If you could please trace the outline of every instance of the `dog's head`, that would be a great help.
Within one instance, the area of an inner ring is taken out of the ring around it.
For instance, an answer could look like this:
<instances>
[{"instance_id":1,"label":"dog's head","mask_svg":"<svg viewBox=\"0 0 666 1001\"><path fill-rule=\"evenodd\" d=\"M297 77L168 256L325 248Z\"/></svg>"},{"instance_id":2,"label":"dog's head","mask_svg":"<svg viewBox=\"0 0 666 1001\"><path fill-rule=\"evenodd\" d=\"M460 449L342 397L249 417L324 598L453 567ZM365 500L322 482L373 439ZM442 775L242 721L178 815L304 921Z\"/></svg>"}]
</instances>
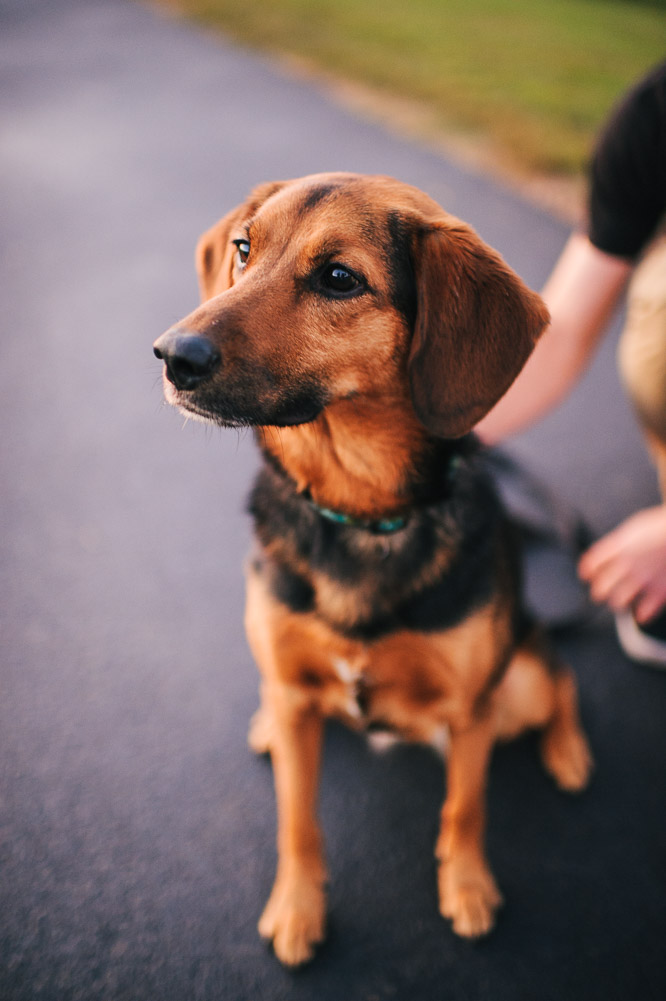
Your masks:
<instances>
[{"instance_id":1,"label":"dog's head","mask_svg":"<svg viewBox=\"0 0 666 1001\"><path fill-rule=\"evenodd\" d=\"M199 239L196 257L203 304L154 343L155 354L165 362L166 398L188 413L226 425L285 426L309 422L337 400L396 395L396 385L406 384L418 420L435 436L456 437L468 432L502 396L521 369L549 318L543 302L468 226L448 214L421 191L388 178L339 173L315 175L296 180L263 185Z\"/></svg>"}]
</instances>

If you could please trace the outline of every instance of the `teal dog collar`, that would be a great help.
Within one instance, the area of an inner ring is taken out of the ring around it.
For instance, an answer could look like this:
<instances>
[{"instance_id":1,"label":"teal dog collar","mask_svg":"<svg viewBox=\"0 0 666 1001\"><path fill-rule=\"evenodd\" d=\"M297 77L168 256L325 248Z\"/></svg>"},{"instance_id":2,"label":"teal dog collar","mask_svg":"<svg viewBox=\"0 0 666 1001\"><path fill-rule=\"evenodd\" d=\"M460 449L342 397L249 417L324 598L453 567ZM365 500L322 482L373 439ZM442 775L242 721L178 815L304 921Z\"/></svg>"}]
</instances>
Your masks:
<instances>
[{"instance_id":1,"label":"teal dog collar","mask_svg":"<svg viewBox=\"0 0 666 1001\"><path fill-rule=\"evenodd\" d=\"M351 527L362 528L377 534L391 534L404 528L407 522L407 517L384 518L375 520L367 520L356 518L349 514L322 507L309 498L310 504L321 516L334 523Z\"/></svg>"}]
</instances>

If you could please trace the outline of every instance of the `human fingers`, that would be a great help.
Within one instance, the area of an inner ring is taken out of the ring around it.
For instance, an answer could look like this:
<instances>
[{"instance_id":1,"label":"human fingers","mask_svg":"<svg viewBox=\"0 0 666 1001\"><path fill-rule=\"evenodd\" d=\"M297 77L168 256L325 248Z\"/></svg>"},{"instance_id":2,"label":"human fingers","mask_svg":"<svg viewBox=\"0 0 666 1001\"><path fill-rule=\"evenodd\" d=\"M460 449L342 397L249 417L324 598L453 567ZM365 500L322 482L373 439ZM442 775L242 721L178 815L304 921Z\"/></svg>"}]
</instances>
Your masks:
<instances>
[{"instance_id":1,"label":"human fingers","mask_svg":"<svg viewBox=\"0 0 666 1001\"><path fill-rule=\"evenodd\" d=\"M619 611L629 608L641 596L642 582L634 576L624 567L611 563L603 566L588 582L591 599L598 604L606 604L614 611Z\"/></svg>"},{"instance_id":2,"label":"human fingers","mask_svg":"<svg viewBox=\"0 0 666 1001\"><path fill-rule=\"evenodd\" d=\"M600 573L607 564L615 560L621 548L618 538L618 530L616 529L595 542L581 555L578 565L578 573L583 580L590 582Z\"/></svg>"},{"instance_id":3,"label":"human fingers","mask_svg":"<svg viewBox=\"0 0 666 1001\"><path fill-rule=\"evenodd\" d=\"M658 583L643 590L639 596L633 601L632 610L636 621L640 623L647 623L659 613L663 610L666 605L666 587Z\"/></svg>"}]
</instances>

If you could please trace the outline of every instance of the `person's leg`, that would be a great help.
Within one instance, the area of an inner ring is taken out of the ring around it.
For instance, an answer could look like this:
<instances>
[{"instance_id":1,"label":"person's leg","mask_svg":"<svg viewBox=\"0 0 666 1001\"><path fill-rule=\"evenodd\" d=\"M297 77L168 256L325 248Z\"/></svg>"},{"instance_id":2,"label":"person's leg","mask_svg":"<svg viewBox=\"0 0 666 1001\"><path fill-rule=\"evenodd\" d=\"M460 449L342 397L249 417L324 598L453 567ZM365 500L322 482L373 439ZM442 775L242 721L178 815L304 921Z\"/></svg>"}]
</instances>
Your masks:
<instances>
[{"instance_id":1,"label":"person's leg","mask_svg":"<svg viewBox=\"0 0 666 1001\"><path fill-rule=\"evenodd\" d=\"M661 236L652 246L637 268L628 292L627 319L618 350L618 364L621 377L640 421L657 472L662 498L666 501L666 236ZM607 580L615 581L615 604L619 606L618 631L625 650L639 659L666 662L666 503L638 512L607 537Z\"/></svg>"},{"instance_id":2,"label":"person's leg","mask_svg":"<svg viewBox=\"0 0 666 1001\"><path fill-rule=\"evenodd\" d=\"M666 453L666 234L656 240L637 268L628 290L627 303L627 318L618 349L618 364L620 375L646 434L653 456L663 464ZM661 488L664 493L664 478L660 475Z\"/></svg>"},{"instance_id":3,"label":"person's leg","mask_svg":"<svg viewBox=\"0 0 666 1001\"><path fill-rule=\"evenodd\" d=\"M656 469L662 499L666 502L666 443L660 438L646 427L643 427L643 429L649 450Z\"/></svg>"}]
</instances>

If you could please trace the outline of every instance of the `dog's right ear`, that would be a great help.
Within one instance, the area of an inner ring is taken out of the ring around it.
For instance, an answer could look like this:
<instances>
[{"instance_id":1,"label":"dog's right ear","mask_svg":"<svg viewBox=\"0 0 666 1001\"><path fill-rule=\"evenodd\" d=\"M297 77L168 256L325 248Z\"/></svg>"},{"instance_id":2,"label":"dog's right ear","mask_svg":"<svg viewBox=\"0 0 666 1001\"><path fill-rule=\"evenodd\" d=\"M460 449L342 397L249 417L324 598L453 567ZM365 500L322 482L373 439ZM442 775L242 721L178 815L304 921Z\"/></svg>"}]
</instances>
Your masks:
<instances>
[{"instance_id":1,"label":"dog's right ear","mask_svg":"<svg viewBox=\"0 0 666 1001\"><path fill-rule=\"evenodd\" d=\"M444 438L456 438L468 433L502 396L519 373L549 320L546 306L537 294L528 288L496 252L486 245L471 228L445 213L441 218L427 221L417 232L413 257L417 295L417 314L408 363L411 392L417 416L432 433Z\"/></svg>"},{"instance_id":2,"label":"dog's right ear","mask_svg":"<svg viewBox=\"0 0 666 1001\"><path fill-rule=\"evenodd\" d=\"M265 201L284 186L285 182L269 182L256 187L245 202L231 211L208 230L202 234L197 243L195 255L196 268L202 302L222 293L233 284L233 266L236 249L231 242L232 232L242 226L245 221L250 219Z\"/></svg>"}]
</instances>

